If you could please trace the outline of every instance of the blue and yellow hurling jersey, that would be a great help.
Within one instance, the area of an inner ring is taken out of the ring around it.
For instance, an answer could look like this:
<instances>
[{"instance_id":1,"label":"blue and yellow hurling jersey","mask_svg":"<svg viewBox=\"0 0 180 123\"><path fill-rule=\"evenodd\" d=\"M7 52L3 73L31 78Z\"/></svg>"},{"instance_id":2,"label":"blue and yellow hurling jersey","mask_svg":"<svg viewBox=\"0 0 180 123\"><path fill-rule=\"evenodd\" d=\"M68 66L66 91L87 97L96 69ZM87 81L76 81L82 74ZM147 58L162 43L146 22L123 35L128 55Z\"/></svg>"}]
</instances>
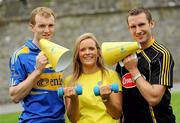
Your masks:
<instances>
[{"instance_id":1,"label":"blue and yellow hurling jersey","mask_svg":"<svg viewBox=\"0 0 180 123\"><path fill-rule=\"evenodd\" d=\"M31 123L29 122L41 123L39 122L47 123L52 122L50 123L64 122L64 116L65 108L63 98L58 97L57 93L57 89L61 87L62 85L62 72L55 72L54 70L47 68L45 68L44 72L41 74L37 83L35 83L29 95L26 96L22 101L22 105L24 109L19 119L19 122L26 122ZM20 48L16 51L14 53L10 60L10 74L11 72L10 79L10 86L16 86L27 78L29 74L30 74L35 70L36 64L36 56L39 54L40 50L33 42L32 44L32 40L28 40L25 44L25 45Z\"/></svg>"}]
</instances>

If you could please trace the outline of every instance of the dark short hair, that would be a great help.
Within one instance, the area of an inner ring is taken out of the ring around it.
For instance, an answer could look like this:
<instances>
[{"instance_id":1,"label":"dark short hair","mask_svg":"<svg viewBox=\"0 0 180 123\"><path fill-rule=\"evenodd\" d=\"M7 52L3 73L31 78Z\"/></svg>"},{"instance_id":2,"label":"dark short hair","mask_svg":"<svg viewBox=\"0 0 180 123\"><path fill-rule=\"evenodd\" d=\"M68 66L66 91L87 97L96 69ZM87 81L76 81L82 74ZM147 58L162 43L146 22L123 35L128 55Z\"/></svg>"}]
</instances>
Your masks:
<instances>
[{"instance_id":1,"label":"dark short hair","mask_svg":"<svg viewBox=\"0 0 180 123\"><path fill-rule=\"evenodd\" d=\"M127 18L127 22L128 24L128 20L129 16L135 16L140 14L143 13L145 14L148 21L151 22L152 21L152 17L151 14L148 9L142 7L140 8L136 8L129 11Z\"/></svg>"}]
</instances>

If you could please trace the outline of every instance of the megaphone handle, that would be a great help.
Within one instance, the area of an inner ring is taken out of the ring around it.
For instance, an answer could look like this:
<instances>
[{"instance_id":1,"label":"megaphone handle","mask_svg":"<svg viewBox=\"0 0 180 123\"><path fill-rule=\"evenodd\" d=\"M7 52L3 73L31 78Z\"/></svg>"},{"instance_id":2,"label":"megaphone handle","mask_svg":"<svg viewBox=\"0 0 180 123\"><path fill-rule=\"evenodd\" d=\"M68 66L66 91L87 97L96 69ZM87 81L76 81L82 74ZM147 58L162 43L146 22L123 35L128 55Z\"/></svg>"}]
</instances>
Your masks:
<instances>
[{"instance_id":1,"label":"megaphone handle","mask_svg":"<svg viewBox=\"0 0 180 123\"><path fill-rule=\"evenodd\" d=\"M132 55L134 59L137 59L137 55L138 54L134 53Z\"/></svg>"},{"instance_id":2,"label":"megaphone handle","mask_svg":"<svg viewBox=\"0 0 180 123\"><path fill-rule=\"evenodd\" d=\"M52 68L52 65L48 63L45 67L46 68Z\"/></svg>"},{"instance_id":3,"label":"megaphone handle","mask_svg":"<svg viewBox=\"0 0 180 123\"><path fill-rule=\"evenodd\" d=\"M137 59L137 54L136 53L132 53L134 54L130 54L132 55L134 59ZM121 61L119 61L120 66L123 67L124 67L124 63Z\"/></svg>"},{"instance_id":4,"label":"megaphone handle","mask_svg":"<svg viewBox=\"0 0 180 123\"><path fill-rule=\"evenodd\" d=\"M119 61L120 66L123 67L124 67L124 63L121 61Z\"/></svg>"}]
</instances>

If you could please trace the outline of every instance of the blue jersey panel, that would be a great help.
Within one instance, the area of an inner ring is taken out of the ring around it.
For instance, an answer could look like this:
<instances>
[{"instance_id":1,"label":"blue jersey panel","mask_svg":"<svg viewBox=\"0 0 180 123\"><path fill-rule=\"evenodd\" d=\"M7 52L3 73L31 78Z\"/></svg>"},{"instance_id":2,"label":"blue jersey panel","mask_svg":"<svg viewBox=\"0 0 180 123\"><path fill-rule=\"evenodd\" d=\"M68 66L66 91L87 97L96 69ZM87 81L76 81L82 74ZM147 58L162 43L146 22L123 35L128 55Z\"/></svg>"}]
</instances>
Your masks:
<instances>
[{"instance_id":1,"label":"blue jersey panel","mask_svg":"<svg viewBox=\"0 0 180 123\"><path fill-rule=\"evenodd\" d=\"M19 119L19 122L25 122L29 123L33 122L38 123L50 123L48 122L55 123L63 123L64 121L64 116L65 108L63 98L59 98L57 94L57 89L62 86L62 73L55 73L55 71L51 69L48 68L47 67L39 78L38 82L34 85L29 95L26 96L21 102L24 109ZM25 45L20 48L16 51L14 53L10 60L10 65L9 63L10 69L10 74L11 72L10 79L10 86L15 86L24 81L28 76L30 74L35 70L36 66L36 56L39 54L40 50L35 44L33 44L32 40L30 40L25 43Z\"/></svg>"}]
</instances>

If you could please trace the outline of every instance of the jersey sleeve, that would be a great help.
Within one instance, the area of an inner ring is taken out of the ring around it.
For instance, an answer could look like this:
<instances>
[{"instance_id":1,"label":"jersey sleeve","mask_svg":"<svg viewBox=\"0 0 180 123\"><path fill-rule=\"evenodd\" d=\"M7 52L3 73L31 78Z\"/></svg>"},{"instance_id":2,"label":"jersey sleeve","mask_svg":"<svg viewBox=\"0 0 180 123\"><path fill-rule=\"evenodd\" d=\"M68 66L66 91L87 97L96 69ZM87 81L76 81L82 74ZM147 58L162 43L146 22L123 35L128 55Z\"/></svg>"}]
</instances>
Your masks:
<instances>
[{"instance_id":1,"label":"jersey sleeve","mask_svg":"<svg viewBox=\"0 0 180 123\"><path fill-rule=\"evenodd\" d=\"M165 52L153 62L152 61L152 65L150 66L152 66L151 71L152 69L151 73L152 72L151 80L149 80L153 83L151 84L158 84L170 87L172 87L173 77L173 70L174 62L172 57L170 53L169 52Z\"/></svg>"},{"instance_id":2,"label":"jersey sleeve","mask_svg":"<svg viewBox=\"0 0 180 123\"><path fill-rule=\"evenodd\" d=\"M26 79L25 67L23 67L23 65L19 57L15 55L13 55L10 59L9 63L10 73L10 81L9 85L12 86L14 86L18 84Z\"/></svg>"}]
</instances>

